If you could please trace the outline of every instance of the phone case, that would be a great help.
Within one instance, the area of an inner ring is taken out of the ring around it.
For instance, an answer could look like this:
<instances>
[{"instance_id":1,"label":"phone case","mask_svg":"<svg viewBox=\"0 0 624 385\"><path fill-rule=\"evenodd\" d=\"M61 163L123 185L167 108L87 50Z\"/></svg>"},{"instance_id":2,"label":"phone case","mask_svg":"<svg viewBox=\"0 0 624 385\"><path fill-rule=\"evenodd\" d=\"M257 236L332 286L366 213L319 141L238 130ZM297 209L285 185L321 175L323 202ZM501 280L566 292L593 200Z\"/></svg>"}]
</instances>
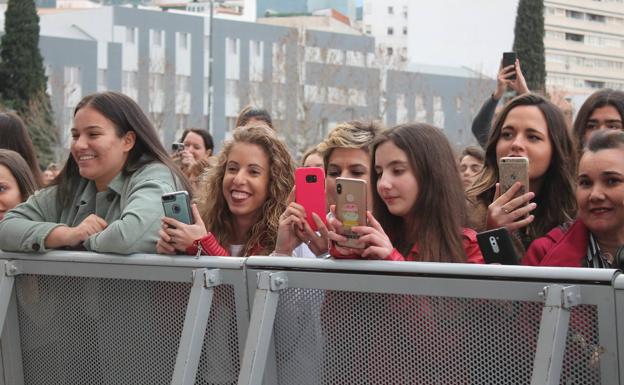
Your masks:
<instances>
[{"instance_id":1,"label":"phone case","mask_svg":"<svg viewBox=\"0 0 624 385\"><path fill-rule=\"evenodd\" d=\"M364 244L358 240L359 235L349 230L353 227L366 225L366 201L366 182L360 179L342 178L336 178L336 217L342 222L344 232L341 234L348 238L347 242L337 244L340 246L352 248L365 248Z\"/></svg>"},{"instance_id":2,"label":"phone case","mask_svg":"<svg viewBox=\"0 0 624 385\"><path fill-rule=\"evenodd\" d=\"M314 231L318 230L316 223L313 218L312 213L316 213L325 224L326 220L325 178L323 169L316 167L301 167L296 169L295 174L295 201L303 206L306 212L306 218L308 223Z\"/></svg>"},{"instance_id":3,"label":"phone case","mask_svg":"<svg viewBox=\"0 0 624 385\"><path fill-rule=\"evenodd\" d=\"M502 194L507 191L516 181L520 181L523 186L515 196L515 197L520 196L528 192L529 181L528 172L528 158L524 157L502 157L499 162L499 178L501 195Z\"/></svg>"},{"instance_id":4,"label":"phone case","mask_svg":"<svg viewBox=\"0 0 624 385\"><path fill-rule=\"evenodd\" d=\"M506 228L498 228L476 234L479 247L486 263L490 264L495 263L506 265L516 265L519 263L519 259L515 251L511 237Z\"/></svg>"},{"instance_id":5,"label":"phone case","mask_svg":"<svg viewBox=\"0 0 624 385\"><path fill-rule=\"evenodd\" d=\"M179 221L186 224L192 224L192 213L191 211L189 194L185 191L180 191L176 192L163 194L161 198L162 203L165 216Z\"/></svg>"},{"instance_id":6,"label":"phone case","mask_svg":"<svg viewBox=\"0 0 624 385\"><path fill-rule=\"evenodd\" d=\"M502 66L503 68L511 65L516 64L515 63L517 56L515 52L504 52L503 55L502 62ZM509 77L510 80L514 80L516 79L516 75L515 74Z\"/></svg>"}]
</instances>

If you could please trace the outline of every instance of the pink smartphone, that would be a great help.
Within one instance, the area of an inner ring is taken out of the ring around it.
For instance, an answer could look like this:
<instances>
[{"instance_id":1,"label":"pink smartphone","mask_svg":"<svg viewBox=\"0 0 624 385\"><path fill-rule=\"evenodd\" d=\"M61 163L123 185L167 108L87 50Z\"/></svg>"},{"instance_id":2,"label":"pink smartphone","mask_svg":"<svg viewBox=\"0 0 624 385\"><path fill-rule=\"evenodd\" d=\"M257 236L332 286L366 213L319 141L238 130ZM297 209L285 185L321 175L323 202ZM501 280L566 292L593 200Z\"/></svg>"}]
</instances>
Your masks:
<instances>
[{"instance_id":1,"label":"pink smartphone","mask_svg":"<svg viewBox=\"0 0 624 385\"><path fill-rule=\"evenodd\" d=\"M316 213L325 224L326 222L326 213L325 182L324 169L316 167L301 167L296 169L295 174L295 184L296 188L295 197L295 201L303 206L306 211L306 218L308 223L314 231L318 230L317 226L313 218L312 213Z\"/></svg>"}]
</instances>

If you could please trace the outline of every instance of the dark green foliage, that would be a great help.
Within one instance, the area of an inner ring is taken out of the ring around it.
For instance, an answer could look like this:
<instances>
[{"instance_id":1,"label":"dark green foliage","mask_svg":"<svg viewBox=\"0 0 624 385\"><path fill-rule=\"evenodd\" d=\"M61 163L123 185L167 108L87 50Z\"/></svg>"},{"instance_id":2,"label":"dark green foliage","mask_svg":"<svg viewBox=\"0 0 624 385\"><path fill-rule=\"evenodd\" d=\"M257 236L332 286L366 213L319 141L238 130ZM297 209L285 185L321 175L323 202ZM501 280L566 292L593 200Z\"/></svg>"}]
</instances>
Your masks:
<instances>
[{"instance_id":1,"label":"dark green foliage","mask_svg":"<svg viewBox=\"0 0 624 385\"><path fill-rule=\"evenodd\" d=\"M545 80L546 76L544 50L544 7L543 0L519 0L514 32L515 36L514 41L514 50L517 54L522 66L522 70L528 86L531 91L545 92Z\"/></svg>"},{"instance_id":2,"label":"dark green foliage","mask_svg":"<svg viewBox=\"0 0 624 385\"><path fill-rule=\"evenodd\" d=\"M33 0L9 0L5 16L5 34L1 38L0 67L0 94L3 105L16 111L22 118L26 124L30 133L41 163L46 163L52 160L53 149L57 142L57 135L52 116L52 111L49 97L46 93L46 78L41 54L39 50L39 20Z\"/></svg>"}]
</instances>

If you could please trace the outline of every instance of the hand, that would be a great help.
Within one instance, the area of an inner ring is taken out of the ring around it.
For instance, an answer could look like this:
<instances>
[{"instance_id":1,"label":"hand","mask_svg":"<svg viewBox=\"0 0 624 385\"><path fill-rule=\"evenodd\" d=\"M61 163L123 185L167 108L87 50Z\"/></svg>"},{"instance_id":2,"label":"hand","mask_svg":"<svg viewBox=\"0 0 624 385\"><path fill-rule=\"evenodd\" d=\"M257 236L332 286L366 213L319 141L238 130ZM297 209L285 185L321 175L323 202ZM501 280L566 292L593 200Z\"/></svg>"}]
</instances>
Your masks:
<instances>
[{"instance_id":1,"label":"hand","mask_svg":"<svg viewBox=\"0 0 624 385\"><path fill-rule=\"evenodd\" d=\"M515 91L519 95L531 92L529 91L526 81L521 70L520 63L517 58L514 67L515 65L516 80L509 80L509 87Z\"/></svg>"},{"instance_id":2,"label":"hand","mask_svg":"<svg viewBox=\"0 0 624 385\"><path fill-rule=\"evenodd\" d=\"M169 236L165 233L164 229L160 229L159 232L160 237L156 245L156 250L158 254L162 254L175 255L176 253L176 248L171 244L164 240L169 238Z\"/></svg>"},{"instance_id":3,"label":"hand","mask_svg":"<svg viewBox=\"0 0 624 385\"><path fill-rule=\"evenodd\" d=\"M301 241L305 242L313 253L318 256L327 252L329 248L329 230L318 215L315 213L311 213L318 230L318 233L312 230L307 221L303 221L303 232L296 228L294 229L297 236Z\"/></svg>"},{"instance_id":4,"label":"hand","mask_svg":"<svg viewBox=\"0 0 624 385\"><path fill-rule=\"evenodd\" d=\"M186 150L181 151L181 163L184 168L189 169L196 163L197 163L193 155L193 154Z\"/></svg>"},{"instance_id":5,"label":"hand","mask_svg":"<svg viewBox=\"0 0 624 385\"><path fill-rule=\"evenodd\" d=\"M496 186L494 202L488 206L488 211L486 225L487 229L492 229L502 227L506 227L510 233L527 226L534 220L534 215L529 215L537 206L535 202L528 203L536 196L532 191L515 198L514 195L521 189L522 185L520 182L516 182L510 189L503 194L500 194L500 185L498 182Z\"/></svg>"},{"instance_id":6,"label":"hand","mask_svg":"<svg viewBox=\"0 0 624 385\"><path fill-rule=\"evenodd\" d=\"M300 205L294 202L295 187L292 188L287 200L288 205L285 211L280 216L276 243L274 252L284 255L292 255L293 250L302 242L297 236L295 232L295 227L303 231L303 222L305 222L305 209Z\"/></svg>"},{"instance_id":7,"label":"hand","mask_svg":"<svg viewBox=\"0 0 624 385\"><path fill-rule=\"evenodd\" d=\"M192 212L194 219L194 224L190 225L180 222L172 218L164 217L162 219L163 229L159 232L162 250L170 250L170 248L164 247L163 242L168 244L176 250L184 252L186 248L192 245L194 241L207 235L207 231L197 208L196 204L192 204Z\"/></svg>"},{"instance_id":8,"label":"hand","mask_svg":"<svg viewBox=\"0 0 624 385\"><path fill-rule=\"evenodd\" d=\"M341 234L345 231L344 230L342 224L336 217L335 210L335 205L330 205L330 211L331 215L327 222L327 229L329 230L327 235L330 241L333 242L334 248L339 254L346 255L361 255L364 249L352 248L340 246L339 247L338 243L344 243L348 241L348 238Z\"/></svg>"},{"instance_id":9,"label":"hand","mask_svg":"<svg viewBox=\"0 0 624 385\"><path fill-rule=\"evenodd\" d=\"M498 100L502 97L508 87L514 90L518 95L521 95L529 92L529 90L524 77L522 73L518 58L515 63L506 67L500 67L497 77L497 87L493 95L494 98ZM510 79L515 73L517 79Z\"/></svg>"},{"instance_id":10,"label":"hand","mask_svg":"<svg viewBox=\"0 0 624 385\"><path fill-rule=\"evenodd\" d=\"M74 247L78 246L89 237L100 232L106 228L108 224L104 219L94 214L92 214L87 217L78 225L74 227L60 226L51 231L45 240L45 244L47 248Z\"/></svg>"},{"instance_id":11,"label":"hand","mask_svg":"<svg viewBox=\"0 0 624 385\"><path fill-rule=\"evenodd\" d=\"M367 211L367 218L369 226L357 226L352 228L352 230L360 235L359 241L366 243L366 247L361 256L368 259L386 259L392 252L394 248L390 240L379 223L369 211Z\"/></svg>"}]
</instances>

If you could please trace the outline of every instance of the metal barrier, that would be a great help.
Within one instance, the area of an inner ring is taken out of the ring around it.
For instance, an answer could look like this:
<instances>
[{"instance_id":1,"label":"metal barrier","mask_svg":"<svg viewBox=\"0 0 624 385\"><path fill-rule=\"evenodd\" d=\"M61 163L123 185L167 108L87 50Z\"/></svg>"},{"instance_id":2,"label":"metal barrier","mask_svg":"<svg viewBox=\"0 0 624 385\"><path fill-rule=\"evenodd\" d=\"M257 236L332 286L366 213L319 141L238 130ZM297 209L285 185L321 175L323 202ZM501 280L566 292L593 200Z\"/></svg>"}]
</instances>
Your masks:
<instances>
[{"instance_id":1,"label":"metal barrier","mask_svg":"<svg viewBox=\"0 0 624 385\"><path fill-rule=\"evenodd\" d=\"M0 385L75 384L369 384L621 384L619 367L624 367L618 347L624 348L624 328L616 320L624 321L624 277L614 270L573 269L393 262L316 260L287 258L173 257L150 255L118 256L58 251L40 255L0 253Z\"/></svg>"}]
</instances>

